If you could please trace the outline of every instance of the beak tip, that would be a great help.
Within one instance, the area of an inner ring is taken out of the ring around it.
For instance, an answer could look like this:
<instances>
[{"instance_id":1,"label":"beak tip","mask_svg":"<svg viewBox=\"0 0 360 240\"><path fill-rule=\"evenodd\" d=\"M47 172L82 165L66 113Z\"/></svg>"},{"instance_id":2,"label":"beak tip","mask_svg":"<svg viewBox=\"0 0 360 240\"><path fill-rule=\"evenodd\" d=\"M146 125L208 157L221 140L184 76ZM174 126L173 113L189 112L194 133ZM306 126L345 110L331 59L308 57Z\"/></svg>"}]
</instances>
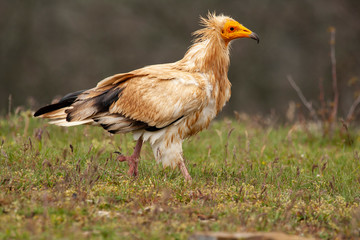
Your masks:
<instances>
[{"instance_id":1,"label":"beak tip","mask_svg":"<svg viewBox=\"0 0 360 240\"><path fill-rule=\"evenodd\" d=\"M259 37L256 33L255 33L253 31L250 35L250 38L256 40L257 42L258 45L260 40Z\"/></svg>"}]
</instances>

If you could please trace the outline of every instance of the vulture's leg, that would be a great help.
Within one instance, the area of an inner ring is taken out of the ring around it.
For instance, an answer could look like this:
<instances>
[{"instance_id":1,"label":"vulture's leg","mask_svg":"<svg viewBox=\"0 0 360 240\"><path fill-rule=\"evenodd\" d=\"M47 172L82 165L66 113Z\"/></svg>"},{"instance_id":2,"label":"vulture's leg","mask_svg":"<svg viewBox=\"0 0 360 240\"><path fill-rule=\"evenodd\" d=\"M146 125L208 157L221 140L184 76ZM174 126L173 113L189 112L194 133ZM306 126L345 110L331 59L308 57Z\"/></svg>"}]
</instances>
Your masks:
<instances>
[{"instance_id":1,"label":"vulture's leg","mask_svg":"<svg viewBox=\"0 0 360 240\"><path fill-rule=\"evenodd\" d=\"M141 146L142 148L143 141L142 137L140 137L137 142L136 146L135 146L133 154L130 156L125 156L121 155L117 157L117 161L118 160L121 162L127 161L129 166L129 168L128 172L129 176L137 176L138 174L138 164L140 156Z\"/></svg>"},{"instance_id":2,"label":"vulture's leg","mask_svg":"<svg viewBox=\"0 0 360 240\"><path fill-rule=\"evenodd\" d=\"M181 161L178 166L179 166L180 170L184 177L186 181L187 181L191 182L192 180L192 179L185 165L184 161Z\"/></svg>"}]
</instances>

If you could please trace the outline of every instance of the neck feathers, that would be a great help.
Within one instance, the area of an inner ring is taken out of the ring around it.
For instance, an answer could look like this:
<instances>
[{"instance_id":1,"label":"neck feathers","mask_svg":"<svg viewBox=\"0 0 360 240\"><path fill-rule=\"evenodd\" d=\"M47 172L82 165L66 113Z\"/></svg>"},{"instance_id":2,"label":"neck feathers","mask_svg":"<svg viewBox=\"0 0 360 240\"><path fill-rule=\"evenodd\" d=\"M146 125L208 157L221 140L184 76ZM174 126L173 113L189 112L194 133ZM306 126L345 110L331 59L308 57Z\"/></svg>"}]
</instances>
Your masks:
<instances>
[{"instance_id":1,"label":"neck feathers","mask_svg":"<svg viewBox=\"0 0 360 240\"><path fill-rule=\"evenodd\" d=\"M193 44L187 52L182 60L189 68L188 70L193 71L199 71L205 73L211 73L211 72L219 77L221 76L226 77L229 65L229 50L227 45L216 31L215 29L210 29L206 28L200 30L194 33L198 36Z\"/></svg>"},{"instance_id":2,"label":"neck feathers","mask_svg":"<svg viewBox=\"0 0 360 240\"><path fill-rule=\"evenodd\" d=\"M229 100L231 84L227 78L227 74L230 62L229 57L229 45L224 41L219 33L221 31L215 27L209 26L194 33L197 37L194 43L187 52L184 57L180 62L183 69L192 72L198 72L206 74L209 82L212 86L212 96L215 100L216 104L216 113L220 112L224 105Z\"/></svg>"}]
</instances>

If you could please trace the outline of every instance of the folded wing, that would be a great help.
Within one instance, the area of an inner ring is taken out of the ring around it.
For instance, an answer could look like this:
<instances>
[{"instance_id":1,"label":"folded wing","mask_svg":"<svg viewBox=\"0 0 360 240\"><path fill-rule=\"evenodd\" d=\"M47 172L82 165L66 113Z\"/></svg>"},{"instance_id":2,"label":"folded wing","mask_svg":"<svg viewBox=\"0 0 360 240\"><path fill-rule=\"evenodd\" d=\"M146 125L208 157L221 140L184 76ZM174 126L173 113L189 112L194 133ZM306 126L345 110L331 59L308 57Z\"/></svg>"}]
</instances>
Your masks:
<instances>
[{"instance_id":1,"label":"folded wing","mask_svg":"<svg viewBox=\"0 0 360 240\"><path fill-rule=\"evenodd\" d=\"M125 74L118 74L105 79L98 84L95 88L84 91L80 91L66 96L57 103L40 109L34 115L52 119L52 123L59 125L68 126L83 124L99 124L111 133L128 132L143 129L150 131L156 131L172 124L194 112L202 109L206 103L206 93L203 85L204 80L201 75L187 73L161 65L141 69Z\"/></svg>"}]
</instances>

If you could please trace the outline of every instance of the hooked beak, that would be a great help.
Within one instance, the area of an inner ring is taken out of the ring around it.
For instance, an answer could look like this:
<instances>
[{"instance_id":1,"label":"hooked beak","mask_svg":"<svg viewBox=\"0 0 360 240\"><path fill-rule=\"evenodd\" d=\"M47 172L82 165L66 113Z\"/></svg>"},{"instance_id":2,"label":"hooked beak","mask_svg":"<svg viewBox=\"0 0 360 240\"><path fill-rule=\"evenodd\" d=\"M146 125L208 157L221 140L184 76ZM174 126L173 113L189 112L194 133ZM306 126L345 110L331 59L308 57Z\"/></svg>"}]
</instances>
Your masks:
<instances>
[{"instance_id":1,"label":"hooked beak","mask_svg":"<svg viewBox=\"0 0 360 240\"><path fill-rule=\"evenodd\" d=\"M257 42L258 45L259 43L259 38L257 34L253 32L249 35L250 38L256 40Z\"/></svg>"}]
</instances>

